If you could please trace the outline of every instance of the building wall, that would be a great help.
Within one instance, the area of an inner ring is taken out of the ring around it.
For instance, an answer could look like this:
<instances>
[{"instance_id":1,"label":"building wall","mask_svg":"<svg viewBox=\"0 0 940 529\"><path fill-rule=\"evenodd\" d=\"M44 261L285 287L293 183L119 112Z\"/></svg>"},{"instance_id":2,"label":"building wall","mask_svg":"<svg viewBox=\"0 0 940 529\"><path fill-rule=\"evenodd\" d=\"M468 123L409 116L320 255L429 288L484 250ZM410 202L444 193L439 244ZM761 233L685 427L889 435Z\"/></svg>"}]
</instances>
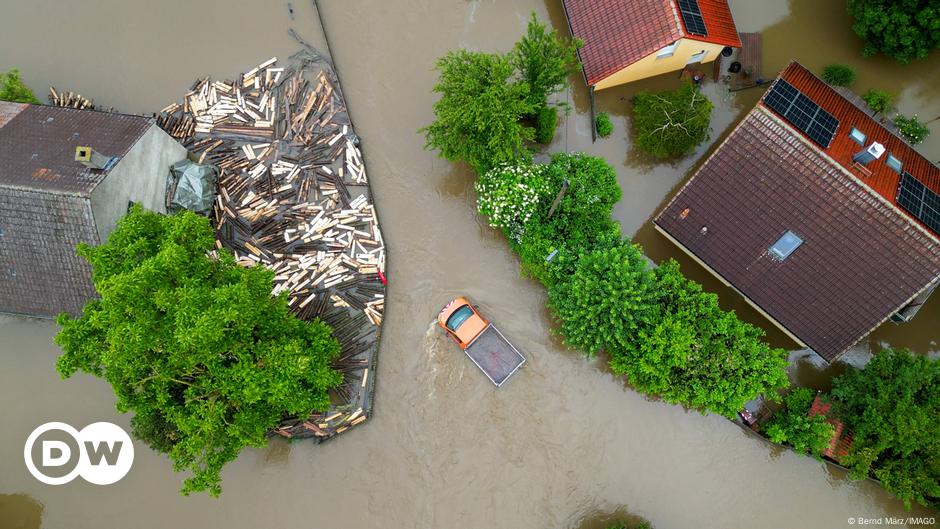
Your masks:
<instances>
[{"instance_id":1,"label":"building wall","mask_svg":"<svg viewBox=\"0 0 940 529\"><path fill-rule=\"evenodd\" d=\"M599 90L666 73L684 68L693 55L702 51L708 51L702 62L708 63L718 58L724 46L717 44L708 43L685 38L680 40L672 56L664 58L657 58L656 52L600 81L595 85L595 89Z\"/></svg>"},{"instance_id":2,"label":"building wall","mask_svg":"<svg viewBox=\"0 0 940 529\"><path fill-rule=\"evenodd\" d=\"M89 263L75 253L75 246L80 242L95 245L99 242L89 199L73 194L45 192L0 186L0 312L46 317L53 317L63 311L76 315L80 314L84 304L95 296Z\"/></svg>"},{"instance_id":3,"label":"building wall","mask_svg":"<svg viewBox=\"0 0 940 529\"><path fill-rule=\"evenodd\" d=\"M120 218L126 214L128 202L140 202L146 209L163 213L165 209L166 178L172 164L187 157L186 149L154 124L144 133L140 139L91 193L91 204L100 241L105 241Z\"/></svg>"}]
</instances>

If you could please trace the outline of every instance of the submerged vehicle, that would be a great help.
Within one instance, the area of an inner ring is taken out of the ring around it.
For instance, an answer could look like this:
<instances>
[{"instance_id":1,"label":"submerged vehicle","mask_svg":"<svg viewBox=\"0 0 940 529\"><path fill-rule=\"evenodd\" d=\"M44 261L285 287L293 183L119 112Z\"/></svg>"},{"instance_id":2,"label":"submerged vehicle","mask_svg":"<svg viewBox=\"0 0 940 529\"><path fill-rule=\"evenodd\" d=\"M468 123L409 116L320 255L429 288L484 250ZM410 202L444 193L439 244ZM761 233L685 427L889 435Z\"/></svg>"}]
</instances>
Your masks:
<instances>
[{"instance_id":1,"label":"submerged vehicle","mask_svg":"<svg viewBox=\"0 0 940 529\"><path fill-rule=\"evenodd\" d=\"M476 307L471 304L469 300L463 297L458 297L447 304L438 315L438 323L490 380L498 387L502 384L525 363L526 359L505 337L496 327L480 314Z\"/></svg>"}]
</instances>

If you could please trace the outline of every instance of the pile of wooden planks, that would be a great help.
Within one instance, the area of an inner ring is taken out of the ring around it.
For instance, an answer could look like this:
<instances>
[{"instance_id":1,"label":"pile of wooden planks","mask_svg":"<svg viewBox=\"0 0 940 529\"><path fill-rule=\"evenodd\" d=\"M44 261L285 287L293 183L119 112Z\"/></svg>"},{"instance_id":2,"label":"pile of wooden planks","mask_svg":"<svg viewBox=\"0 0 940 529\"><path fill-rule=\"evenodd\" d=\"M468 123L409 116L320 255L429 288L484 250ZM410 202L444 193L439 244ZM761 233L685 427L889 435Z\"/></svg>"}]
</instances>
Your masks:
<instances>
[{"instance_id":1,"label":"pile of wooden planks","mask_svg":"<svg viewBox=\"0 0 940 529\"><path fill-rule=\"evenodd\" d=\"M49 102L53 106L79 109L84 110L94 110L95 108L93 101L73 92L69 91L57 92L54 87L50 87Z\"/></svg>"},{"instance_id":2,"label":"pile of wooden planks","mask_svg":"<svg viewBox=\"0 0 940 529\"><path fill-rule=\"evenodd\" d=\"M291 310L304 319L320 318L332 327L343 349L333 366L344 373L346 383L334 393L334 405L328 412L307 418L286 418L276 433L286 437L328 438L366 420L371 409L372 384L368 373L374 366L384 308L385 249L362 157L337 80L328 64L312 50L293 55L287 66L279 66L276 57L264 62L234 80L222 82L205 78L196 82L180 103L169 104L156 115L159 126L187 147L196 161L217 166L220 170L218 193L213 213L218 247L230 249L242 266L264 265L275 272L274 294L286 293Z\"/></svg>"}]
</instances>

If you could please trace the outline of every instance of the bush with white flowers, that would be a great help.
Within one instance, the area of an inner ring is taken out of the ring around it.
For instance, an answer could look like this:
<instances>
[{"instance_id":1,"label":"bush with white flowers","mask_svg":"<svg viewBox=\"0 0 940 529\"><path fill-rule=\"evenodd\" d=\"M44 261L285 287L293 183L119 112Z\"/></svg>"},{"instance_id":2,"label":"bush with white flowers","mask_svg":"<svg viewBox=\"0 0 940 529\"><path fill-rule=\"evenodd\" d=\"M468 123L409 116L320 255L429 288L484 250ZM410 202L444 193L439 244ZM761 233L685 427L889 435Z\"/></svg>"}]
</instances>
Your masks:
<instances>
[{"instance_id":1,"label":"bush with white flowers","mask_svg":"<svg viewBox=\"0 0 940 529\"><path fill-rule=\"evenodd\" d=\"M536 213L542 199L548 192L549 184L544 174L544 166L527 164L521 165L513 165L503 164L492 169L481 176L475 186L478 197L478 211L489 218L489 223L492 227L502 229L507 236L519 243L526 226Z\"/></svg>"}]
</instances>

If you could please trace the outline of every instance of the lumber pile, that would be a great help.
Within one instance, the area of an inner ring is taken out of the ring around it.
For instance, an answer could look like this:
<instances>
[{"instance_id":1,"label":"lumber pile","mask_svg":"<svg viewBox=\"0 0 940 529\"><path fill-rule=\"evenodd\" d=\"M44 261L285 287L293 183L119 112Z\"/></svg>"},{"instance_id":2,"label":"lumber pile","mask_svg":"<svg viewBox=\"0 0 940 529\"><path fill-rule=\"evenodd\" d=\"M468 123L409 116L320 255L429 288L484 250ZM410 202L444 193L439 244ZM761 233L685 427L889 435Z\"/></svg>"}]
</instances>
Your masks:
<instances>
[{"instance_id":1,"label":"lumber pile","mask_svg":"<svg viewBox=\"0 0 940 529\"><path fill-rule=\"evenodd\" d=\"M331 326L343 349L333 366L345 374L345 383L333 394L334 406L328 412L310 417L286 418L276 433L286 437L328 438L366 420L371 408L370 366L373 368L384 310L385 249L362 157L335 74L313 49L295 54L287 66L279 66L276 57L264 62L231 81L198 80L180 102L170 104L156 115L158 125L188 148L194 160L219 167L218 194L212 215L216 229L217 247L230 250L242 266L264 265L275 272L274 294L286 294L290 309L304 319L319 318Z\"/></svg>"},{"instance_id":2,"label":"lumber pile","mask_svg":"<svg viewBox=\"0 0 940 529\"><path fill-rule=\"evenodd\" d=\"M57 92L54 87L50 87L50 92L48 98L51 106L71 108L85 110L95 110L94 102L76 93L69 91Z\"/></svg>"}]
</instances>

